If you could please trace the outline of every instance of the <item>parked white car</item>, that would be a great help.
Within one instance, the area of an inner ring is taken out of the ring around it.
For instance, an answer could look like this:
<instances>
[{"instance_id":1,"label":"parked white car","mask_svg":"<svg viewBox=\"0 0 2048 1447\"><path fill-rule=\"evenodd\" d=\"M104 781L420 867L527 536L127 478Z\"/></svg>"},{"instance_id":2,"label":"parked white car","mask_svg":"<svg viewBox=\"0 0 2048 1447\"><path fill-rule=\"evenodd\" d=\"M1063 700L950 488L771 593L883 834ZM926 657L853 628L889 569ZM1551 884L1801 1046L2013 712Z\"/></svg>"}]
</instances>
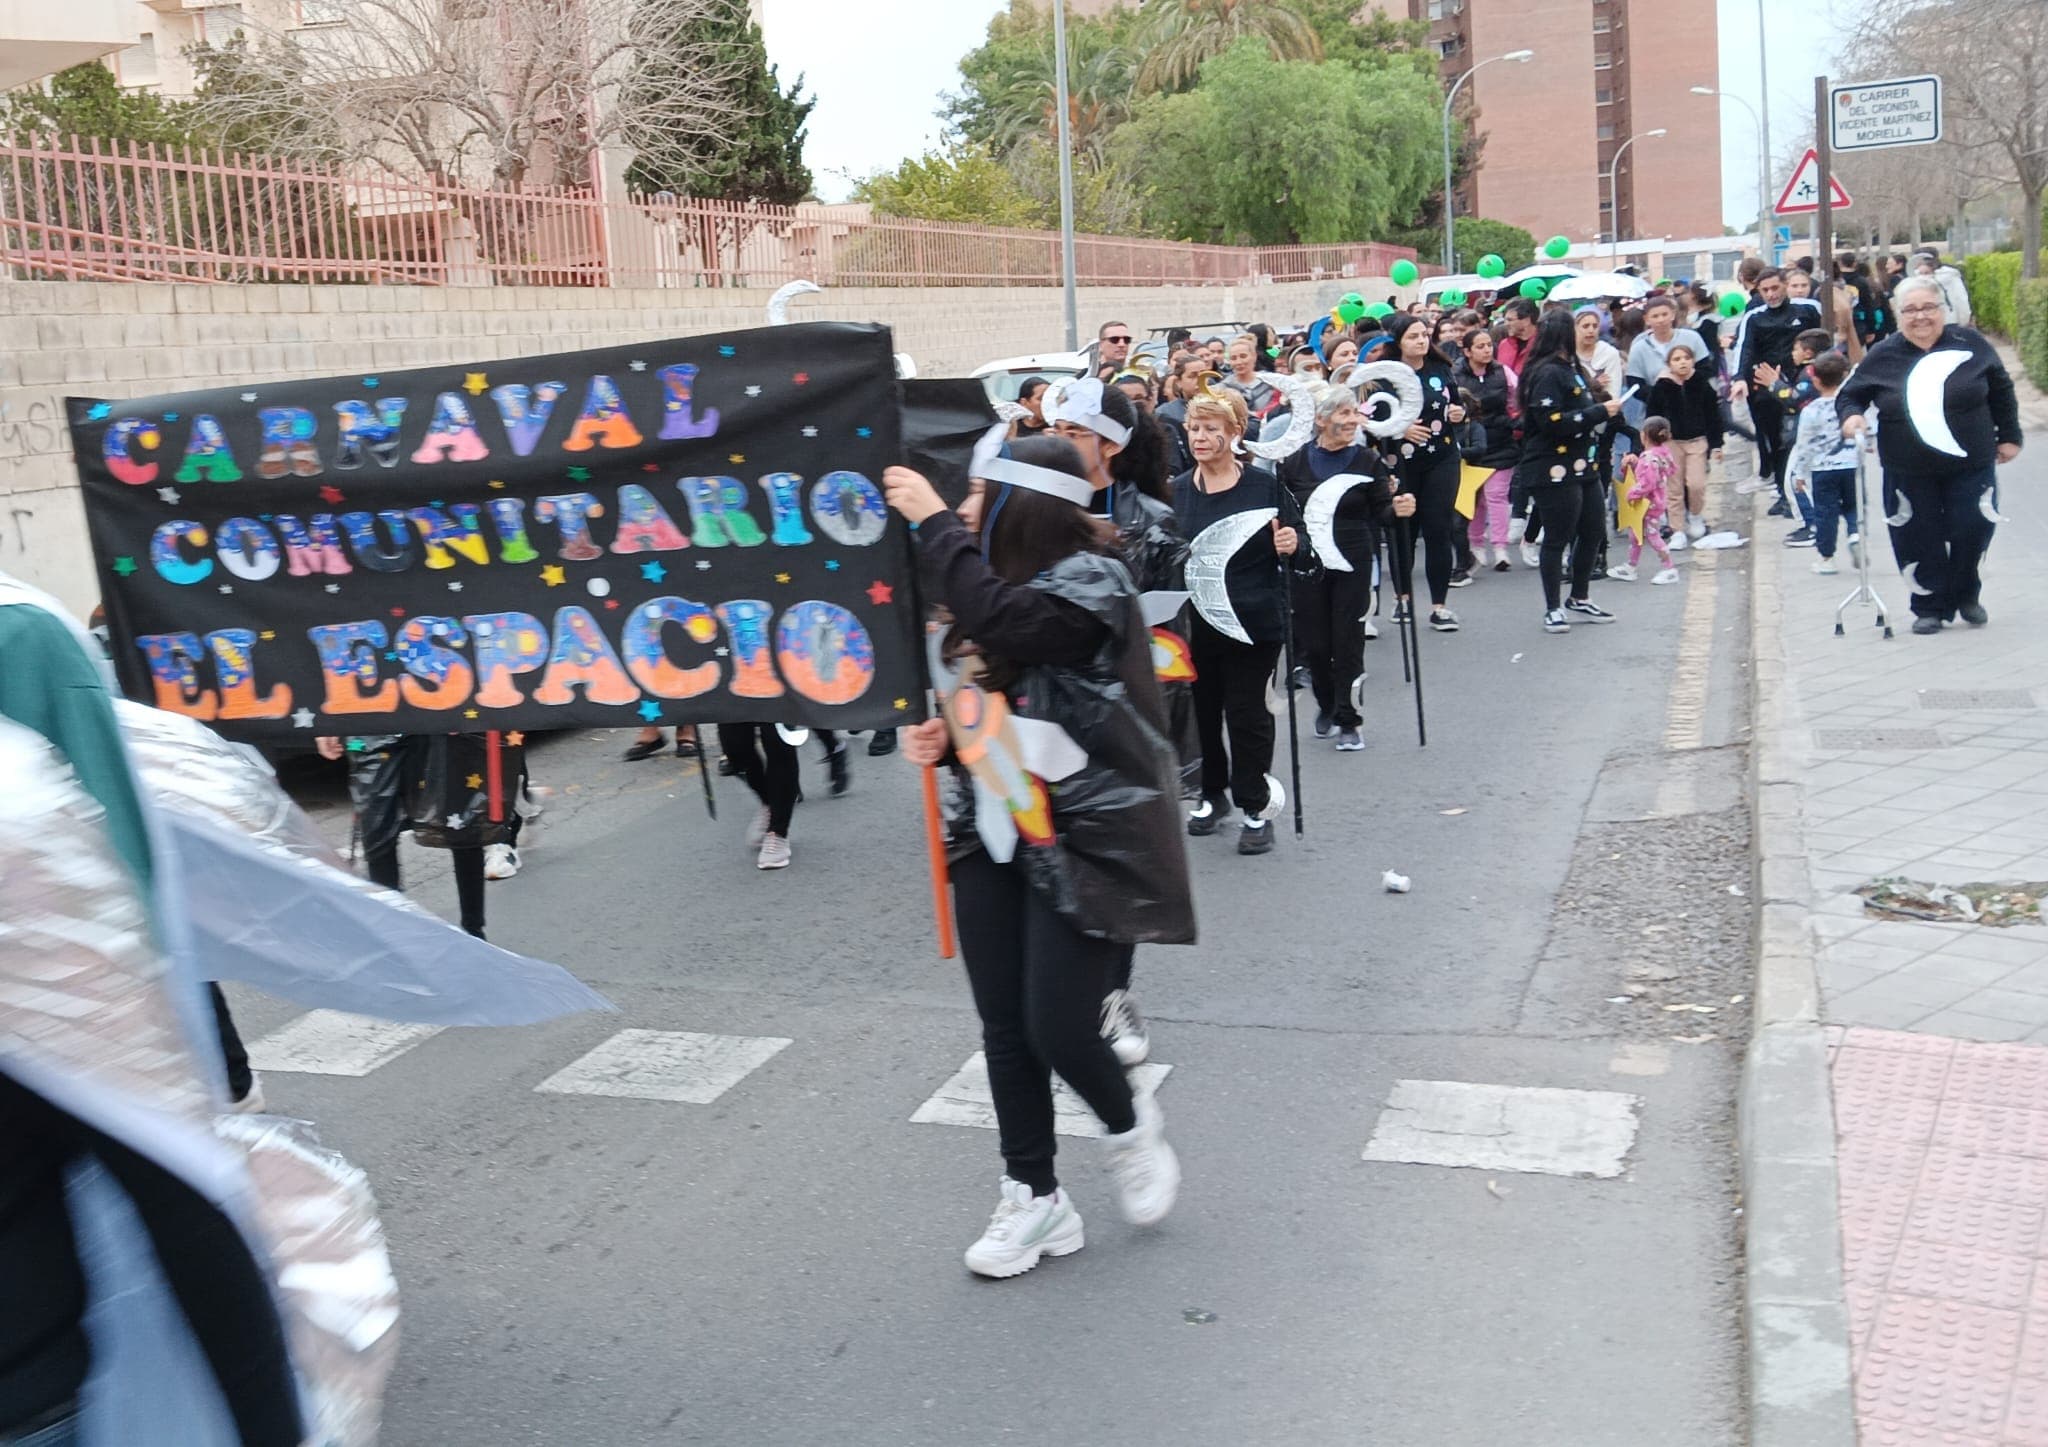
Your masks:
<instances>
[{"instance_id":1,"label":"parked white car","mask_svg":"<svg viewBox=\"0 0 2048 1447\"><path fill-rule=\"evenodd\" d=\"M1091 369L1089 353L1083 351L1038 354L994 360L977 367L972 374L973 379L981 381L992 402L1016 401L1022 385L1029 377L1040 377L1050 382L1087 375Z\"/></svg>"}]
</instances>

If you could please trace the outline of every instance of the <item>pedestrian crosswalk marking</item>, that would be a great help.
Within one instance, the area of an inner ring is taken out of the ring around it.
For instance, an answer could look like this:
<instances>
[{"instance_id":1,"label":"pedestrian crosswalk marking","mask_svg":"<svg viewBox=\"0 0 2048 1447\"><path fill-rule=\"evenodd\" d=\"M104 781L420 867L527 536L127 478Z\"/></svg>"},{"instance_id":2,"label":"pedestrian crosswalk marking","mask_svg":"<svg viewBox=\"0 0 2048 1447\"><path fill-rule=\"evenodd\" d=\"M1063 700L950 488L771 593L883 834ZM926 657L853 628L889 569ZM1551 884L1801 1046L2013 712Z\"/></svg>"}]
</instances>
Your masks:
<instances>
[{"instance_id":1,"label":"pedestrian crosswalk marking","mask_svg":"<svg viewBox=\"0 0 2048 1447\"><path fill-rule=\"evenodd\" d=\"M1366 1160L1611 1179L1621 1174L1636 1135L1641 1098L1625 1093L1424 1080L1397 1080L1362 1156Z\"/></svg>"},{"instance_id":2,"label":"pedestrian crosswalk marking","mask_svg":"<svg viewBox=\"0 0 2048 1447\"><path fill-rule=\"evenodd\" d=\"M997 1127L984 1052L978 1051L910 1117L912 1123L938 1124L993 1129ZM1080 1098L1055 1076L1054 1081L1055 1132L1069 1137L1098 1138L1105 1133L1101 1123ZM1155 1091L1174 1067L1149 1062L1127 1072L1135 1090Z\"/></svg>"},{"instance_id":3,"label":"pedestrian crosswalk marking","mask_svg":"<svg viewBox=\"0 0 2048 1447\"><path fill-rule=\"evenodd\" d=\"M247 1047L252 1068L258 1071L291 1072L354 1077L364 1076L441 1032L441 1026L389 1021L330 1009L315 1009Z\"/></svg>"},{"instance_id":4,"label":"pedestrian crosswalk marking","mask_svg":"<svg viewBox=\"0 0 2048 1447\"><path fill-rule=\"evenodd\" d=\"M793 1042L788 1038L739 1036L626 1028L536 1086L537 1092L632 1098L696 1104L710 1104Z\"/></svg>"}]
</instances>

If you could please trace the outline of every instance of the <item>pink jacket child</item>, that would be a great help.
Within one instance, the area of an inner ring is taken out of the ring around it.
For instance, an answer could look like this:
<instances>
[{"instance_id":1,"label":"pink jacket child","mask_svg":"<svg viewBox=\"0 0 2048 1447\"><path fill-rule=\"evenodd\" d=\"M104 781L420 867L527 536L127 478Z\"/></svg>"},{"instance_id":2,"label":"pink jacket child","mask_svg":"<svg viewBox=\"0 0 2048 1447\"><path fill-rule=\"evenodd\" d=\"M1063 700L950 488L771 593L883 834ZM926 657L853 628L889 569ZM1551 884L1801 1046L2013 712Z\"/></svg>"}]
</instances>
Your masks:
<instances>
[{"instance_id":1,"label":"pink jacket child","mask_svg":"<svg viewBox=\"0 0 2048 1447\"><path fill-rule=\"evenodd\" d=\"M1629 572L1631 577L1647 540L1658 556L1663 567L1654 582L1667 582L1676 578L1670 551L1657 522L1664 517L1670 493L1680 474L1679 463L1671 452L1668 428L1663 429L1663 437L1652 441L1653 424L1659 419L1647 419L1642 430L1645 448L1634 460L1625 496L1630 503L1646 502L1647 506L1630 533Z\"/></svg>"}]
</instances>

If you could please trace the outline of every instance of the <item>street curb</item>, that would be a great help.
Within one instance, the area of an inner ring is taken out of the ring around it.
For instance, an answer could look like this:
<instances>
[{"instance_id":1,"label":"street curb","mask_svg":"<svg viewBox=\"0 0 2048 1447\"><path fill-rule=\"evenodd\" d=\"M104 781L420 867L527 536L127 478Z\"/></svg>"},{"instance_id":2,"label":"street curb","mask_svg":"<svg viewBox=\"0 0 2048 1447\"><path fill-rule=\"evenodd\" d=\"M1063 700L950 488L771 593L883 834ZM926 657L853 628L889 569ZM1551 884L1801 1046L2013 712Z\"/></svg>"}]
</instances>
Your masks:
<instances>
[{"instance_id":1,"label":"street curb","mask_svg":"<svg viewBox=\"0 0 2048 1447\"><path fill-rule=\"evenodd\" d=\"M1781 552L1752 533L1752 728L1749 769L1755 840L1751 893L1757 904L1752 1036L1742 1069L1738 1100L1738 1137L1744 1208L1745 1302L1751 1447L1856 1447L1857 1437L1839 1219L1835 1129L1825 1041L1821 1030L1810 885L1799 787L1801 711L1786 676Z\"/></svg>"}]
</instances>

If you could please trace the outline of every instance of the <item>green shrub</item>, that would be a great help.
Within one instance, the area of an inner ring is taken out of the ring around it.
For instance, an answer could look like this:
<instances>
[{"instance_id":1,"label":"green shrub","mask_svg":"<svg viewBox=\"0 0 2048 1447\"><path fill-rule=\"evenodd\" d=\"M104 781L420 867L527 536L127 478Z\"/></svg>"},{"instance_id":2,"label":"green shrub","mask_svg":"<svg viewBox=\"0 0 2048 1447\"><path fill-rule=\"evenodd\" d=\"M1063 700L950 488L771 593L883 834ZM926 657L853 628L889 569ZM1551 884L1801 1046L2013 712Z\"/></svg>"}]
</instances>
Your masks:
<instances>
[{"instance_id":1,"label":"green shrub","mask_svg":"<svg viewBox=\"0 0 2048 1447\"><path fill-rule=\"evenodd\" d=\"M2015 302L2020 270L2020 254L2016 251L1978 255L1964 258L1963 269L1976 327L2010 338L2015 335L2017 322Z\"/></svg>"},{"instance_id":2,"label":"green shrub","mask_svg":"<svg viewBox=\"0 0 2048 1447\"><path fill-rule=\"evenodd\" d=\"M2020 357L2027 374L2037 387L2048 390L2048 278L2018 281L2016 297L2016 341Z\"/></svg>"}]
</instances>

